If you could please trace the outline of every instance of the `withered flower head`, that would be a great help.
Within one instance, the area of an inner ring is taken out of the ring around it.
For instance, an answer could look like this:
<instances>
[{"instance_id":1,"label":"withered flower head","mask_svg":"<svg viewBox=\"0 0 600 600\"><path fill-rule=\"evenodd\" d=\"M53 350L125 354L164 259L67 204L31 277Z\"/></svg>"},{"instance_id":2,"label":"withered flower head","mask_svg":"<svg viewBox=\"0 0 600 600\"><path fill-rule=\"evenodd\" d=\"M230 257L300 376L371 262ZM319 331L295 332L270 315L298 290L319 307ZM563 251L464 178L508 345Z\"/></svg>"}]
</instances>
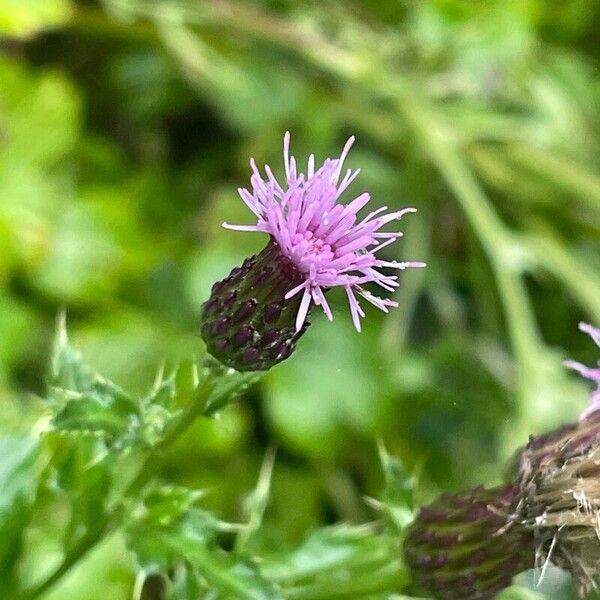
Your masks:
<instances>
[{"instance_id":1,"label":"withered flower head","mask_svg":"<svg viewBox=\"0 0 600 600\"><path fill-rule=\"evenodd\" d=\"M548 561L571 573L581 596L596 588L595 578L600 574L600 411L593 411L578 423L564 426L548 434L532 438L521 454L519 483L520 497L517 509L521 526L530 529L534 536L537 566L541 568Z\"/></svg>"}]
</instances>

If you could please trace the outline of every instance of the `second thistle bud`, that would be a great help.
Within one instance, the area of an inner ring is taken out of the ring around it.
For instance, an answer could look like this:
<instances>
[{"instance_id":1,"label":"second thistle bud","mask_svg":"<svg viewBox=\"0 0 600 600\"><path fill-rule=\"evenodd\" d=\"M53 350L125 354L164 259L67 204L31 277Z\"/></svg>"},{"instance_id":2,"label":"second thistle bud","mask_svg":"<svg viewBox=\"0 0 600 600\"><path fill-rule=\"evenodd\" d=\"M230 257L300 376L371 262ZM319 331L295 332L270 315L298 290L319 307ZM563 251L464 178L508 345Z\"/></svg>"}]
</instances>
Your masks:
<instances>
[{"instance_id":1,"label":"second thistle bud","mask_svg":"<svg viewBox=\"0 0 600 600\"><path fill-rule=\"evenodd\" d=\"M272 238L262 252L245 260L242 265L233 269L228 277L214 284L209 300L203 305L201 319L201 334L210 353L222 363L239 371L265 370L289 357L293 351L297 341L310 325L306 321L300 330L296 331L295 322L301 298L285 299L285 293L302 282L303 277L291 261L282 254L277 243Z\"/></svg>"},{"instance_id":2,"label":"second thistle bud","mask_svg":"<svg viewBox=\"0 0 600 600\"><path fill-rule=\"evenodd\" d=\"M487 600L493 598L497 592L510 585L513 577L522 571L533 566L533 535L528 531L515 527L512 513L519 487L511 484L490 489L479 487L457 494L444 494L431 504L422 508L416 519L410 527L404 545L405 557L414 579L429 595L441 600Z\"/></svg>"}]
</instances>

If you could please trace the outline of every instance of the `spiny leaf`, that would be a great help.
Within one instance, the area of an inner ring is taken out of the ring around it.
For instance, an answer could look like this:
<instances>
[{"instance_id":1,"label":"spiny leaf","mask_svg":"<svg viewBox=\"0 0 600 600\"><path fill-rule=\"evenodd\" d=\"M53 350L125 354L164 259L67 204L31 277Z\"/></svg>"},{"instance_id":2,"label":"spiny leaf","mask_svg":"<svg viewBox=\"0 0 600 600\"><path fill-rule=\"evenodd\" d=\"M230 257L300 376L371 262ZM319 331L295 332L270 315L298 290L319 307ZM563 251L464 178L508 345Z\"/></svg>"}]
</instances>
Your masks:
<instances>
[{"instance_id":1,"label":"spiny leaf","mask_svg":"<svg viewBox=\"0 0 600 600\"><path fill-rule=\"evenodd\" d=\"M198 497L198 492L178 487L158 488L147 495L140 506L134 512L134 518L127 527L127 540L141 567L147 573L173 574L171 582L173 588L177 593L174 598L192 600L198 597L197 584L205 591L218 591L218 598L230 598L254 600L272 600L280 597L261 575L257 567L249 561L243 562L216 546L216 536L225 526L208 512L191 506Z\"/></svg>"},{"instance_id":2,"label":"spiny leaf","mask_svg":"<svg viewBox=\"0 0 600 600\"><path fill-rule=\"evenodd\" d=\"M121 448L132 443L141 422L141 416L132 400L114 388L100 384L82 394L68 392L62 395L64 402L62 408L59 408L53 418L52 422L56 430L86 432L92 432L98 434L105 439L107 443L114 447Z\"/></svg>"},{"instance_id":3,"label":"spiny leaf","mask_svg":"<svg viewBox=\"0 0 600 600\"><path fill-rule=\"evenodd\" d=\"M417 482L417 477L413 474L409 473L400 459L389 454L380 440L378 445L380 460L384 476L385 485L381 502L376 501L372 502L378 507L382 508L387 512L393 523L399 530L403 530L414 518L416 507L415 494Z\"/></svg>"},{"instance_id":4,"label":"spiny leaf","mask_svg":"<svg viewBox=\"0 0 600 600\"><path fill-rule=\"evenodd\" d=\"M177 378L181 369L175 369L168 377L164 378L164 369L161 367L156 377L153 387L149 393L141 402L141 408L143 416L143 436L149 445L156 445L163 437L167 427L172 420L181 411L175 405L175 400L179 392Z\"/></svg>"},{"instance_id":5,"label":"spiny leaf","mask_svg":"<svg viewBox=\"0 0 600 600\"><path fill-rule=\"evenodd\" d=\"M52 423L58 431L70 431L96 434L105 440L110 447L122 448L133 443L142 420L139 404L116 385L102 377L83 361L81 354L72 347L68 341L64 312L59 317L49 384L49 398L53 404L54 412Z\"/></svg>"},{"instance_id":6,"label":"spiny leaf","mask_svg":"<svg viewBox=\"0 0 600 600\"><path fill-rule=\"evenodd\" d=\"M279 552L275 555L266 557L263 561L263 571L269 579L286 583L306 579L318 574L328 574L343 572L356 565L372 565L390 561L398 556L400 551L395 538L376 534L371 526L336 525L315 531L297 548L289 552Z\"/></svg>"},{"instance_id":7,"label":"spiny leaf","mask_svg":"<svg viewBox=\"0 0 600 600\"><path fill-rule=\"evenodd\" d=\"M45 488L58 500L69 508L69 520L64 528L63 545L67 553L78 544L80 540L101 524L106 508L106 499L110 491L114 473L116 456L105 450L102 443L94 436L66 436L61 432L51 431L44 435L43 439L45 446L52 456L44 475Z\"/></svg>"},{"instance_id":8,"label":"spiny leaf","mask_svg":"<svg viewBox=\"0 0 600 600\"><path fill-rule=\"evenodd\" d=\"M193 506L202 495L202 492L179 486L157 486L148 490L132 509L130 519L125 528L129 545L135 553L139 563L148 572L166 572L179 560L162 538L164 536L178 533L192 537L202 545L213 541L219 529L219 521L209 513Z\"/></svg>"},{"instance_id":9,"label":"spiny leaf","mask_svg":"<svg viewBox=\"0 0 600 600\"><path fill-rule=\"evenodd\" d=\"M51 363L51 370L48 384L53 388L58 388L81 392L87 390L93 384L95 377L91 368L83 362L81 354L70 345L66 327L66 313L62 310L58 316Z\"/></svg>"},{"instance_id":10,"label":"spiny leaf","mask_svg":"<svg viewBox=\"0 0 600 600\"><path fill-rule=\"evenodd\" d=\"M151 527L165 527L189 513L198 500L203 497L204 492L180 486L166 485L152 488L146 493L143 500L134 513L134 518L138 526L144 525ZM207 532L213 529L218 530L217 519L209 521L207 516Z\"/></svg>"}]
</instances>

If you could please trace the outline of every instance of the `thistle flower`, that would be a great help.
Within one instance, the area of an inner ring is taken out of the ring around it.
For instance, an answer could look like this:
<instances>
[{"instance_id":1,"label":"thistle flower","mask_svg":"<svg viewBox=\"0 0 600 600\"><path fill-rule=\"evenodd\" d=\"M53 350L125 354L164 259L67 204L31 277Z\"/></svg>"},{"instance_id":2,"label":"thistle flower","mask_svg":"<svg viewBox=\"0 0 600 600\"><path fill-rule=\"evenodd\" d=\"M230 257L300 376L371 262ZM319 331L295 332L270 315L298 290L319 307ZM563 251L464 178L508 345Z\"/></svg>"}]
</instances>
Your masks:
<instances>
[{"instance_id":1,"label":"thistle flower","mask_svg":"<svg viewBox=\"0 0 600 600\"><path fill-rule=\"evenodd\" d=\"M269 166L265 166L265 179L252 159L251 191L242 187L237 191L257 220L256 224L248 225L223 224L227 229L263 232L269 235L267 247L257 256L247 260L224 280L215 284L211 298L203 307L202 334L211 353L222 362L239 370L256 370L267 369L290 355L296 342L309 324L307 320L312 305L319 305L329 320L334 318L325 294L330 288L341 287L345 290L355 328L360 332L364 312L359 302L360 297L385 312L398 305L392 299L379 297L365 288L365 284L374 283L390 293L398 286L398 276L382 272L384 268L399 270L426 265L417 261L388 261L378 256L378 252L403 235L398 231L381 231L385 225L415 211L412 207L386 213L387 206L374 210L359 220L358 213L369 203L370 195L364 192L345 205L339 199L360 172L348 169L342 177L343 163L354 141L353 136L347 141L339 158L327 160L316 170L314 155L309 156L306 173L299 172L295 158L289 152L290 134L284 135L284 158L285 182L280 185Z\"/></svg>"},{"instance_id":2,"label":"thistle flower","mask_svg":"<svg viewBox=\"0 0 600 600\"><path fill-rule=\"evenodd\" d=\"M587 409L583 411L580 418L583 419L593 412L600 408L600 361L598 361L596 368L590 368L576 361L568 360L564 362L566 366L579 372L582 376L595 382L597 386L591 395ZM598 347L600 347L600 330L586 323L580 322L579 329L585 333L589 334Z\"/></svg>"},{"instance_id":3,"label":"thistle flower","mask_svg":"<svg viewBox=\"0 0 600 600\"><path fill-rule=\"evenodd\" d=\"M533 535L528 529L520 528L513 514L520 488L514 483L489 489L479 487L456 494L442 494L436 501L422 509L408 531L404 546L405 558L415 582L431 596L443 600L487 600L509 585L515 575L533 566Z\"/></svg>"}]
</instances>

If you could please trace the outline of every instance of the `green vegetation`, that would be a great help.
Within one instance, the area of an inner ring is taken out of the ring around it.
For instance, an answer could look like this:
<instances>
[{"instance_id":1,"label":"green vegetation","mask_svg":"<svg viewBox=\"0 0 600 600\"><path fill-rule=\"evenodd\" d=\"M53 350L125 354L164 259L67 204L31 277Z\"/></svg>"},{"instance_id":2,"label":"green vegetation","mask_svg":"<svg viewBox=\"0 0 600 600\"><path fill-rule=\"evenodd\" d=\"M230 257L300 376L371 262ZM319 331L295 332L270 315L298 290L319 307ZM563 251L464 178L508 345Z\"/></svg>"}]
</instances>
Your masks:
<instances>
[{"instance_id":1,"label":"green vegetation","mask_svg":"<svg viewBox=\"0 0 600 600\"><path fill-rule=\"evenodd\" d=\"M576 419L589 387L561 366L566 355L593 365L595 347L576 328L581 319L600 325L600 57L598 0L388 0L296 2L289 0L0 0L0 432L0 587L6 597L47 600L245 598L416 598L401 560L401 533L417 507L441 491L501 482L507 459L529 436ZM354 332L343 292L329 294L336 318L330 324L317 310L293 357L260 378L233 375L215 380L205 368L198 318L212 283L265 244L264 236L222 230L221 222L251 222L235 190L249 181L249 156L281 173L281 139L290 129L296 156L333 156L351 133L358 138L348 162L362 171L352 191L369 190L377 205L418 207L419 214L402 222L406 236L390 248L390 259L427 260L428 268L402 274L398 308L387 315L369 309L362 334ZM527 575L501 599L571 598L569 583L552 573L541 589Z\"/></svg>"}]
</instances>

